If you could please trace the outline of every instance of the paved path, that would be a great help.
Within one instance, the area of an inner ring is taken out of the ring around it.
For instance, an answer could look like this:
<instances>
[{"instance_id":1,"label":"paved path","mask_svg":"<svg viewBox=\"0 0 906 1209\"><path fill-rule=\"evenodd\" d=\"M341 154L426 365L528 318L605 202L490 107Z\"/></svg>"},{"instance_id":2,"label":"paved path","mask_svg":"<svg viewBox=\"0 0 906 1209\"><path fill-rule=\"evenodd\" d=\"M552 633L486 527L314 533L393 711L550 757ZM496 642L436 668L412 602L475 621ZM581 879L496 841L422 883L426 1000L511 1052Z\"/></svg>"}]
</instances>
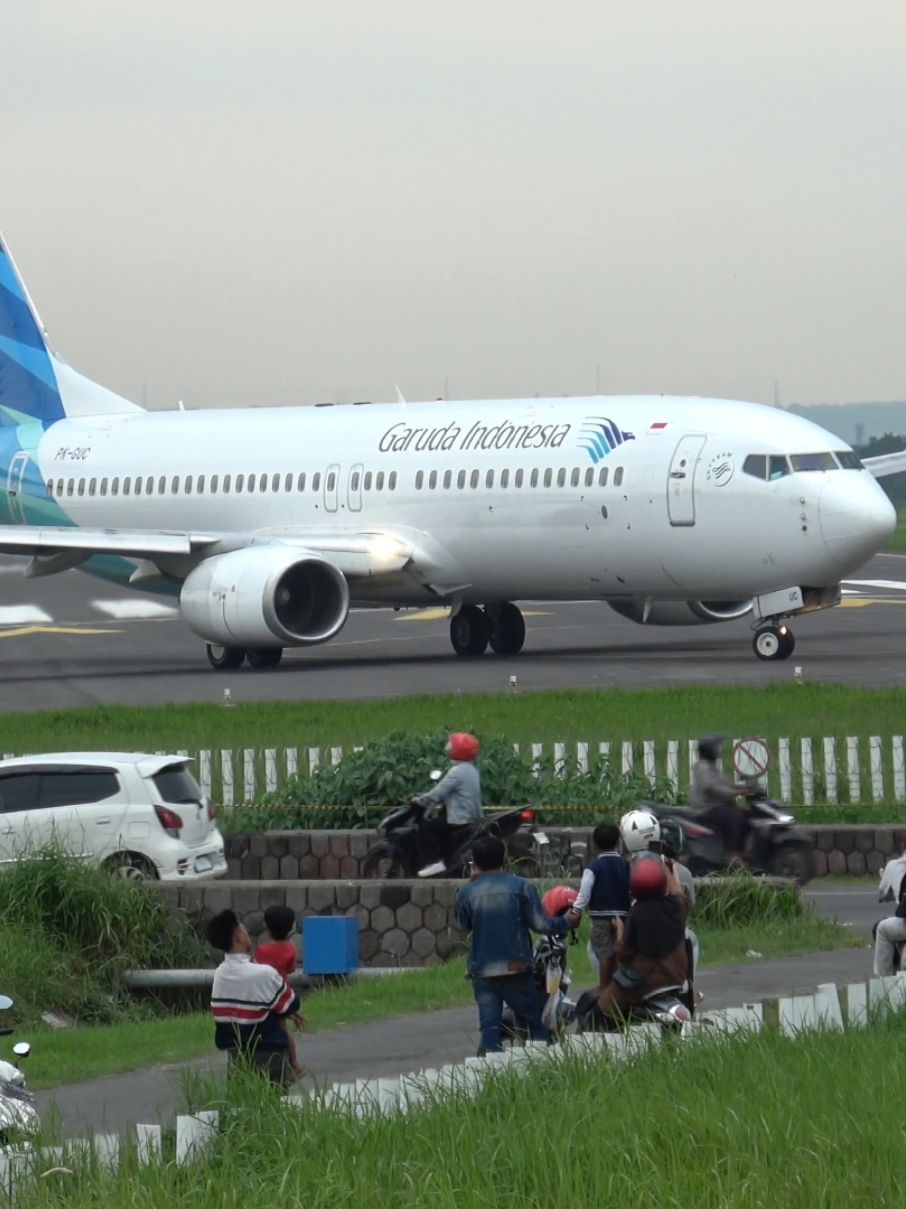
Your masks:
<instances>
[{"instance_id":1,"label":"paved path","mask_svg":"<svg viewBox=\"0 0 906 1209\"><path fill-rule=\"evenodd\" d=\"M468 1006L322 1032L300 1043L301 1058L312 1067L319 1082L349 1081L370 1076L391 1076L462 1059L475 1052L477 1033L475 1008ZM205 1059L191 1063L113 1077L38 1093L39 1108L45 1121L54 1107L64 1132L119 1130L135 1122L165 1121L182 1107L181 1079L184 1070L201 1073L223 1071L223 1061ZM734 1005L790 993L811 991L822 982L848 983L866 979L871 974L871 952L868 947L767 961L757 960L701 972L697 985L706 995L704 1008Z\"/></svg>"}]
</instances>

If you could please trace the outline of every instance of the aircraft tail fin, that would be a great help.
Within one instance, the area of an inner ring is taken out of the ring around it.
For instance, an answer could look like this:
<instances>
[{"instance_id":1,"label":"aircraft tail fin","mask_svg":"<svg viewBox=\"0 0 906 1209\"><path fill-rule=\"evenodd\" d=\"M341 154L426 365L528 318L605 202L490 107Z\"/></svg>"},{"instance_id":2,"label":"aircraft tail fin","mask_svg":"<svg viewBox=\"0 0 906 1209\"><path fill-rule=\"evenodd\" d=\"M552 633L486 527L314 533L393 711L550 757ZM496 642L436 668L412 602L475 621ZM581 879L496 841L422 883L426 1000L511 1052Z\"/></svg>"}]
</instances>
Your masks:
<instances>
[{"instance_id":1,"label":"aircraft tail fin","mask_svg":"<svg viewBox=\"0 0 906 1209\"><path fill-rule=\"evenodd\" d=\"M0 235L0 428L37 421L48 427L62 418L140 411L135 405L81 376L54 354L39 315L17 270L4 239Z\"/></svg>"}]
</instances>

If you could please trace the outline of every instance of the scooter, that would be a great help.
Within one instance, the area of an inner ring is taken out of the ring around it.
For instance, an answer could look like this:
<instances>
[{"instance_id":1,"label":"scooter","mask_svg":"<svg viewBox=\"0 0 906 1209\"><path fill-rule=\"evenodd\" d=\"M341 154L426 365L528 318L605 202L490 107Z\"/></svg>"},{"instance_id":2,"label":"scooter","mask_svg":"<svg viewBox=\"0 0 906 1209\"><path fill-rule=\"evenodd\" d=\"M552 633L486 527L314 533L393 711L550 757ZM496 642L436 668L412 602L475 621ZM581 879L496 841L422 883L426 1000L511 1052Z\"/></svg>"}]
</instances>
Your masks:
<instances>
[{"instance_id":1,"label":"scooter","mask_svg":"<svg viewBox=\"0 0 906 1209\"><path fill-rule=\"evenodd\" d=\"M814 844L810 837L796 827L794 816L777 803L769 800L761 791L754 791L746 801L751 823L747 852L753 870L777 877L788 878L803 886L814 874ZM696 877L726 872L731 863L721 835L695 815L678 807L646 802L641 806L653 814L663 826L673 824L682 831L683 862Z\"/></svg>"},{"instance_id":2,"label":"scooter","mask_svg":"<svg viewBox=\"0 0 906 1209\"><path fill-rule=\"evenodd\" d=\"M475 828L463 828L463 838L458 841L447 860L446 869L434 877L466 877L472 844L478 836L490 835L503 839L506 845L508 861L516 872L532 874L529 870L539 866L538 851L549 842L548 837L534 826L534 812L528 806L487 814ZM392 810L378 825L386 837L371 848L363 860L362 878L414 878L433 856L425 848L422 823L426 816L426 808L415 802L407 802Z\"/></svg>"},{"instance_id":3,"label":"scooter","mask_svg":"<svg viewBox=\"0 0 906 1209\"><path fill-rule=\"evenodd\" d=\"M693 1013L683 1000L686 991L683 986L678 985L661 988L644 997L640 1003L633 1005L624 1012L619 1021L605 1017L602 1013L598 1003L600 992L599 988L593 988L581 994L575 1009L575 1019L578 1032L614 1032L628 1024L656 1023L666 1031L676 1031L693 1019Z\"/></svg>"},{"instance_id":4,"label":"scooter","mask_svg":"<svg viewBox=\"0 0 906 1209\"><path fill-rule=\"evenodd\" d=\"M34 1096L25 1088L25 1074L17 1065L0 1059L0 1152L27 1149L31 1138L38 1133L40 1125L38 1114L34 1106ZM28 1042L18 1042L13 1047L13 1055L20 1062L27 1058L32 1049ZM0 1011L10 1010L14 1001L8 996L0 995ZM0 1028L0 1036L8 1036L14 1032L13 1027Z\"/></svg>"}]
</instances>

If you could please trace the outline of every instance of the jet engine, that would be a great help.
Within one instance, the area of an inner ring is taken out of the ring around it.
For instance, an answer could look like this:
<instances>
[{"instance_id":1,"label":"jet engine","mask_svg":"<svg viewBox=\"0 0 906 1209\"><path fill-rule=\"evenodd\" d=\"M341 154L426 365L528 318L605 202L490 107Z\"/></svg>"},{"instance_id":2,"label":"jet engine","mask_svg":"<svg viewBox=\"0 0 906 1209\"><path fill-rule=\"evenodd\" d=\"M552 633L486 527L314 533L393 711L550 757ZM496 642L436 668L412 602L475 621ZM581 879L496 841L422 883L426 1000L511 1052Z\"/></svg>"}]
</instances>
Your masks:
<instances>
[{"instance_id":1,"label":"jet engine","mask_svg":"<svg viewBox=\"0 0 906 1209\"><path fill-rule=\"evenodd\" d=\"M180 596L181 611L189 626L207 642L226 646L254 648L316 644L331 640L345 624L349 607L349 591L345 577L335 566L314 553L275 544L249 547L210 557L199 564L185 579Z\"/></svg>"},{"instance_id":2,"label":"jet engine","mask_svg":"<svg viewBox=\"0 0 906 1209\"><path fill-rule=\"evenodd\" d=\"M748 614L752 608L752 601L665 601L651 602L637 599L609 601L610 607L620 615L639 624L670 626L679 626L705 624L734 620Z\"/></svg>"}]
</instances>

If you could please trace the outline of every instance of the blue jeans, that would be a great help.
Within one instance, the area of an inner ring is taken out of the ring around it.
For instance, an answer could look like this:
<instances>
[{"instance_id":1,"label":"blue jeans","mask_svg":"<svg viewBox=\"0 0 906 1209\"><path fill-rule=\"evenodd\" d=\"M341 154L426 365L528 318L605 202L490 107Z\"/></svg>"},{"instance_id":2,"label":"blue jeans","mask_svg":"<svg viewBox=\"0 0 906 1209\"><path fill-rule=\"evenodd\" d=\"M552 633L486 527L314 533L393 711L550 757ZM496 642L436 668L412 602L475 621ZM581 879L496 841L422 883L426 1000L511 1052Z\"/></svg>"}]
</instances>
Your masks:
<instances>
[{"instance_id":1,"label":"blue jeans","mask_svg":"<svg viewBox=\"0 0 906 1209\"><path fill-rule=\"evenodd\" d=\"M550 1037L547 1027L542 1023L539 999L533 976L527 973L489 977L473 977L474 998L478 1007L481 1038L481 1050L486 1053L502 1051L501 1026L503 1008L505 1004L526 1024L531 1039L549 1041Z\"/></svg>"}]
</instances>

